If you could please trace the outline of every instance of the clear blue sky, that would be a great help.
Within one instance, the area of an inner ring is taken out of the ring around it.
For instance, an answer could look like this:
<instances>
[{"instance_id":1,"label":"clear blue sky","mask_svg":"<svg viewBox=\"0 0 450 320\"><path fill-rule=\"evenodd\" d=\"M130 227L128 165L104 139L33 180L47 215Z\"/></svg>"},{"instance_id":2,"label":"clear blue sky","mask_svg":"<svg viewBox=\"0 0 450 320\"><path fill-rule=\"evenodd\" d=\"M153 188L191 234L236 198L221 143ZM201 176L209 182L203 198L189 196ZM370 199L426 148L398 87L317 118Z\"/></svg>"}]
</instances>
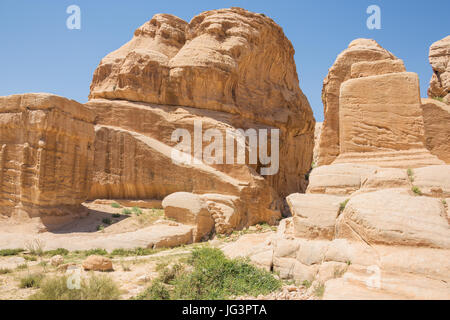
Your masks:
<instances>
[{"instance_id":1,"label":"clear blue sky","mask_svg":"<svg viewBox=\"0 0 450 320\"><path fill-rule=\"evenodd\" d=\"M268 15L278 23L292 42L296 51L295 57L300 81L300 86L308 98L318 121L323 121L323 108L321 100L322 81L336 57L353 39L362 37L374 39L404 61L407 70L419 73L421 84L421 95L425 96L432 72L428 60L429 45L450 34L450 0L413 1L409 0L296 0L221 1L209 0L192 1L180 0L133 0L123 1L89 0L27 0L0 0L0 96L28 92L50 92L86 103L93 72L102 58L131 39L134 30L157 13L170 13L188 21L197 14L206 10L236 6ZM381 30L369 30L366 26L366 7L375 3L381 7ZM66 28L67 13L65 8L76 3L81 9L82 30L70 30Z\"/></svg>"}]
</instances>

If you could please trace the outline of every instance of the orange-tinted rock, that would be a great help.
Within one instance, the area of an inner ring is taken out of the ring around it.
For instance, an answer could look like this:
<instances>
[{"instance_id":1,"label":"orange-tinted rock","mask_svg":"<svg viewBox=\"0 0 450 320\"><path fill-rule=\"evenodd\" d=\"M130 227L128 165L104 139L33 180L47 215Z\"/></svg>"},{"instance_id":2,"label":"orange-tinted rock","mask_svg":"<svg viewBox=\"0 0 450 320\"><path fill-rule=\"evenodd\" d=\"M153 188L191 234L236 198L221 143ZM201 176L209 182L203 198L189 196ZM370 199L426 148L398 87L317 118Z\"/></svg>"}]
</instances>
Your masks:
<instances>
[{"instance_id":1,"label":"orange-tinted rock","mask_svg":"<svg viewBox=\"0 0 450 320\"><path fill-rule=\"evenodd\" d=\"M340 151L339 146L340 129L339 120L340 105L339 100L341 84L352 77L352 65L359 62L386 60L397 60L395 56L388 51L382 48L376 41L369 39L356 39L349 44L349 47L339 54L325 79L324 78L322 93L322 99L324 106L324 120L320 142L318 161L318 165L322 165L331 164L338 155ZM357 73L355 68L354 73ZM401 66L397 65L397 68Z\"/></svg>"},{"instance_id":2,"label":"orange-tinted rock","mask_svg":"<svg viewBox=\"0 0 450 320\"><path fill-rule=\"evenodd\" d=\"M199 109L220 111L234 118L233 127L246 129L253 125L280 129L280 169L277 175L265 177L270 185L283 196L293 192L302 191L306 187L305 175L309 169L312 159L314 120L309 104L299 87L294 58L294 49L280 27L269 18L237 8L206 11L193 18L189 24L172 15L158 15L138 29L130 42L104 58L95 72L91 87L90 99L119 99L164 105L193 107ZM170 137L167 129L157 124L151 124Z\"/></svg>"},{"instance_id":3,"label":"orange-tinted rock","mask_svg":"<svg viewBox=\"0 0 450 320\"><path fill-rule=\"evenodd\" d=\"M82 105L72 100L49 94L31 94L26 94L0 97L0 214L21 218L30 217L39 217L50 221L53 217L74 214L80 210L80 204L87 199L91 183L94 148L94 114Z\"/></svg>"},{"instance_id":4,"label":"orange-tinted rock","mask_svg":"<svg viewBox=\"0 0 450 320\"><path fill-rule=\"evenodd\" d=\"M447 163L450 163L450 106L434 99L422 99L422 109L425 132L425 144L428 150L439 158Z\"/></svg>"},{"instance_id":5,"label":"orange-tinted rock","mask_svg":"<svg viewBox=\"0 0 450 320\"><path fill-rule=\"evenodd\" d=\"M444 103L450 104L450 36L448 36L432 44L429 51L429 61L433 69L433 75L430 81L430 85L428 91L428 96L431 98L440 98Z\"/></svg>"}]
</instances>

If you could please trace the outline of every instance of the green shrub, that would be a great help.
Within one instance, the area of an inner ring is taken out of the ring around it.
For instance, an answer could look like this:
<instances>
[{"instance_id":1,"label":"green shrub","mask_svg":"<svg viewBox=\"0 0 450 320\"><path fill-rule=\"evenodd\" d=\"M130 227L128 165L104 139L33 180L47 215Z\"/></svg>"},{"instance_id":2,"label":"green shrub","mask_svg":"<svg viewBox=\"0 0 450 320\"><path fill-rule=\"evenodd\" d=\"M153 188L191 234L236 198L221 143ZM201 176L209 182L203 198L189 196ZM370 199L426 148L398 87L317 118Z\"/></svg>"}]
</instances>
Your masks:
<instances>
[{"instance_id":1,"label":"green shrub","mask_svg":"<svg viewBox=\"0 0 450 320\"><path fill-rule=\"evenodd\" d=\"M325 285L323 283L319 283L314 289L314 295L319 298L322 298L324 294L325 290Z\"/></svg>"},{"instance_id":2,"label":"green shrub","mask_svg":"<svg viewBox=\"0 0 450 320\"><path fill-rule=\"evenodd\" d=\"M302 283L303 286L308 289L309 288L311 287L312 283L312 282L308 280L304 280Z\"/></svg>"},{"instance_id":3,"label":"green shrub","mask_svg":"<svg viewBox=\"0 0 450 320\"><path fill-rule=\"evenodd\" d=\"M140 215L142 214L142 210L138 207L133 207L132 210L133 213L139 216Z\"/></svg>"},{"instance_id":4,"label":"green shrub","mask_svg":"<svg viewBox=\"0 0 450 320\"><path fill-rule=\"evenodd\" d=\"M44 276L43 274L29 274L24 277L20 279L20 282L19 287L22 288L39 288Z\"/></svg>"},{"instance_id":5,"label":"green shrub","mask_svg":"<svg viewBox=\"0 0 450 320\"><path fill-rule=\"evenodd\" d=\"M115 218L119 218L122 216L119 214L112 214L112 217Z\"/></svg>"},{"instance_id":6,"label":"green shrub","mask_svg":"<svg viewBox=\"0 0 450 320\"><path fill-rule=\"evenodd\" d=\"M17 255L26 250L22 249L3 249L1 250L0 251L0 256L12 256Z\"/></svg>"},{"instance_id":7,"label":"green shrub","mask_svg":"<svg viewBox=\"0 0 450 320\"><path fill-rule=\"evenodd\" d=\"M69 250L68 250L64 248L56 248L58 249L46 251L44 254L48 256L54 257L52 256L58 255L65 256L69 254Z\"/></svg>"},{"instance_id":8,"label":"green shrub","mask_svg":"<svg viewBox=\"0 0 450 320\"><path fill-rule=\"evenodd\" d=\"M412 189L411 189L414 194L421 196L422 194L422 193L419 187L415 186L413 186Z\"/></svg>"},{"instance_id":9,"label":"green shrub","mask_svg":"<svg viewBox=\"0 0 450 320\"><path fill-rule=\"evenodd\" d=\"M221 250L215 248L201 247L193 250L187 262L191 267L187 271L179 265L174 265L171 269L163 268L160 272L160 276L158 280L162 283L165 281L171 285L169 290L171 299L188 299L201 300L226 299L232 296L249 295L256 296L260 294L266 294L278 290L281 286L281 281L277 280L270 272L259 269L242 259L227 259ZM152 289L151 292L156 291Z\"/></svg>"},{"instance_id":10,"label":"green shrub","mask_svg":"<svg viewBox=\"0 0 450 320\"><path fill-rule=\"evenodd\" d=\"M342 213L344 210L346 206L349 201L349 199L347 199L341 203L340 204L339 209L339 213Z\"/></svg>"},{"instance_id":11,"label":"green shrub","mask_svg":"<svg viewBox=\"0 0 450 320\"><path fill-rule=\"evenodd\" d=\"M120 291L116 283L110 278L104 275L93 275L86 279L82 279L80 285L80 289L69 289L67 283L68 277L66 276L55 277L49 278L43 281L38 292L30 297L31 300L114 300L118 299L120 295Z\"/></svg>"},{"instance_id":12,"label":"green shrub","mask_svg":"<svg viewBox=\"0 0 450 320\"><path fill-rule=\"evenodd\" d=\"M96 229L98 230L96 231L100 231L104 230L105 227L102 225L98 225Z\"/></svg>"},{"instance_id":13,"label":"green shrub","mask_svg":"<svg viewBox=\"0 0 450 320\"><path fill-rule=\"evenodd\" d=\"M28 265L25 263L19 265L15 268L18 270L24 270L28 268Z\"/></svg>"},{"instance_id":14,"label":"green shrub","mask_svg":"<svg viewBox=\"0 0 450 320\"><path fill-rule=\"evenodd\" d=\"M410 181L413 182L414 180L414 174L412 169L410 168L407 169L407 174L408 176Z\"/></svg>"},{"instance_id":15,"label":"green shrub","mask_svg":"<svg viewBox=\"0 0 450 320\"><path fill-rule=\"evenodd\" d=\"M152 283L150 287L148 288L142 293L135 298L138 300L170 300L171 296L170 292L166 287L162 281L158 279L157 279L152 282Z\"/></svg>"},{"instance_id":16,"label":"green shrub","mask_svg":"<svg viewBox=\"0 0 450 320\"><path fill-rule=\"evenodd\" d=\"M24 255L23 258L27 261L37 261L37 257L33 255Z\"/></svg>"},{"instance_id":17,"label":"green shrub","mask_svg":"<svg viewBox=\"0 0 450 320\"><path fill-rule=\"evenodd\" d=\"M84 251L84 255L86 256L95 255L99 255L104 256L108 255L108 253L105 249L97 248L96 249L92 249Z\"/></svg>"},{"instance_id":18,"label":"green shrub","mask_svg":"<svg viewBox=\"0 0 450 320\"><path fill-rule=\"evenodd\" d=\"M111 219L107 218L103 218L102 220L102 224L103 223L107 225L111 225Z\"/></svg>"},{"instance_id":19,"label":"green shrub","mask_svg":"<svg viewBox=\"0 0 450 320\"><path fill-rule=\"evenodd\" d=\"M436 96L432 98L436 100L438 101L443 102L444 102L444 101L443 97L440 97Z\"/></svg>"},{"instance_id":20,"label":"green shrub","mask_svg":"<svg viewBox=\"0 0 450 320\"><path fill-rule=\"evenodd\" d=\"M129 215L133 212L129 209L127 207L126 209L125 207L122 211L122 214Z\"/></svg>"},{"instance_id":21,"label":"green shrub","mask_svg":"<svg viewBox=\"0 0 450 320\"><path fill-rule=\"evenodd\" d=\"M447 203L445 199L442 199L442 203L444 206L448 204Z\"/></svg>"},{"instance_id":22,"label":"green shrub","mask_svg":"<svg viewBox=\"0 0 450 320\"><path fill-rule=\"evenodd\" d=\"M159 251L149 248L143 248L137 247L139 248L131 249L115 249L111 252L111 256L124 256L122 257L131 256L141 256L150 255L155 253Z\"/></svg>"},{"instance_id":23,"label":"green shrub","mask_svg":"<svg viewBox=\"0 0 450 320\"><path fill-rule=\"evenodd\" d=\"M111 206L111 207L116 208L121 208L120 204L116 203L112 203Z\"/></svg>"}]
</instances>

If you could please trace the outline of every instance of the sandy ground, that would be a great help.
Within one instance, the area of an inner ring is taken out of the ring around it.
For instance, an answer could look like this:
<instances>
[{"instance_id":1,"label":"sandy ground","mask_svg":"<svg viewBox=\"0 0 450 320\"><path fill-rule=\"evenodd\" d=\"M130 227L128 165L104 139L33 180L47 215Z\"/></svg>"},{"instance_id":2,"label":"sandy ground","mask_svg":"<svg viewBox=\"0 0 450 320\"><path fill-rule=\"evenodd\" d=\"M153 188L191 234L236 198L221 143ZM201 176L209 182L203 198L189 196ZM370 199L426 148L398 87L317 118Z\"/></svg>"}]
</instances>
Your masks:
<instances>
[{"instance_id":1,"label":"sandy ground","mask_svg":"<svg viewBox=\"0 0 450 320\"><path fill-rule=\"evenodd\" d=\"M0 249L27 248L33 244L41 246L43 250L52 250L58 248L65 248L69 250L85 250L99 248L110 250L121 248L131 249L138 247L149 248L147 247L176 246L190 242L192 227L184 225L165 219L162 210L157 208L147 209L140 209L142 213L123 214L125 208L131 211L131 207L115 208L111 206L112 201L97 201L84 204L88 210L88 215L57 227L52 227L50 231L41 231L48 228L38 219L33 219L26 222L22 221L18 222L7 220L0 221Z\"/></svg>"}]
</instances>

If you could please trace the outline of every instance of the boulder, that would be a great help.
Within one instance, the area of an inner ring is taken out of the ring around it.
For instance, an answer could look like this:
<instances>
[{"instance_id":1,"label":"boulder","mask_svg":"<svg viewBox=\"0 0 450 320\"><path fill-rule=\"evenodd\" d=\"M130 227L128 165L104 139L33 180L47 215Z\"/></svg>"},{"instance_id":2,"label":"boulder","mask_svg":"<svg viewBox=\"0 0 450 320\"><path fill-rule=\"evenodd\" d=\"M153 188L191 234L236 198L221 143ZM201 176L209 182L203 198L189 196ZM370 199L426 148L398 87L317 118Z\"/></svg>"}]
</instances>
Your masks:
<instances>
[{"instance_id":1,"label":"boulder","mask_svg":"<svg viewBox=\"0 0 450 320\"><path fill-rule=\"evenodd\" d=\"M340 153L339 145L340 143L340 126L339 122L340 108L340 104L339 100L341 84L352 77L351 69L354 63L369 61L390 60L397 60L393 54L383 48L375 41L371 39L356 39L351 42L346 50L340 53L323 82L322 99L324 106L324 119L322 133L320 140L319 155L318 165L324 165L331 164ZM400 62L395 62L395 68L400 68ZM374 70L380 69L380 65L375 65ZM357 72L356 66L353 74Z\"/></svg>"},{"instance_id":2,"label":"boulder","mask_svg":"<svg viewBox=\"0 0 450 320\"><path fill-rule=\"evenodd\" d=\"M64 263L64 258L60 255L56 255L54 256L50 259L50 263L52 266L56 266L56 267Z\"/></svg>"},{"instance_id":3,"label":"boulder","mask_svg":"<svg viewBox=\"0 0 450 320\"><path fill-rule=\"evenodd\" d=\"M421 193L425 195L433 197L442 198L450 197L450 165L441 165L437 166L431 166L419 168L413 170L413 185L419 188Z\"/></svg>"},{"instance_id":4,"label":"boulder","mask_svg":"<svg viewBox=\"0 0 450 320\"><path fill-rule=\"evenodd\" d=\"M369 61L365 61L357 62L351 65L351 73L350 77L353 78L367 77L368 76L379 75L391 73L406 72L406 70L403 61L400 59L391 60L393 59L384 59L386 60Z\"/></svg>"},{"instance_id":5,"label":"boulder","mask_svg":"<svg viewBox=\"0 0 450 320\"><path fill-rule=\"evenodd\" d=\"M450 231L441 200L425 197L413 196L398 192L392 189L373 192L360 194L352 197L337 220L336 231L336 237L357 240L362 240L368 243L377 244L420 246L450 249Z\"/></svg>"},{"instance_id":6,"label":"boulder","mask_svg":"<svg viewBox=\"0 0 450 320\"><path fill-rule=\"evenodd\" d=\"M448 125L450 122L450 106L435 99L422 99L422 110L425 132L425 146L431 153L447 163L450 164L450 126Z\"/></svg>"},{"instance_id":7,"label":"boulder","mask_svg":"<svg viewBox=\"0 0 450 320\"><path fill-rule=\"evenodd\" d=\"M95 255L91 255L84 260L82 264L83 269L87 271L112 271L113 269L113 265L111 259L107 258L107 257Z\"/></svg>"},{"instance_id":8,"label":"boulder","mask_svg":"<svg viewBox=\"0 0 450 320\"><path fill-rule=\"evenodd\" d=\"M307 189L307 193L322 194L348 195L360 189L363 183L367 178L369 176L374 174L379 168L375 166L360 164L345 163L347 164L337 164L321 166L313 169L309 177L310 182Z\"/></svg>"},{"instance_id":9,"label":"boulder","mask_svg":"<svg viewBox=\"0 0 450 320\"><path fill-rule=\"evenodd\" d=\"M83 212L81 205L88 197L91 182L94 150L94 113L82 105L72 100L50 94L38 93L5 96L0 98L0 215L14 216L20 219L30 217L40 217L45 224L57 223L60 216L72 216Z\"/></svg>"},{"instance_id":10,"label":"boulder","mask_svg":"<svg viewBox=\"0 0 450 320\"><path fill-rule=\"evenodd\" d=\"M433 73L428 91L428 96L431 98L437 98L441 99L444 103L450 104L450 35L440 40L435 42L430 46L429 55L429 61L433 69Z\"/></svg>"},{"instance_id":11,"label":"boulder","mask_svg":"<svg viewBox=\"0 0 450 320\"><path fill-rule=\"evenodd\" d=\"M235 129L264 128L279 129L279 169L276 174L265 176L265 180L282 196L306 189L305 175L311 166L315 122L308 101L300 89L294 59L294 49L280 27L270 18L238 8L206 11L193 18L189 24L174 16L168 15L157 15L136 30L132 40L103 59L94 74L91 86L90 101L95 102L102 99L114 100L118 99L139 102L138 108L142 110L150 107L142 103L170 106L173 115L178 108L174 106L190 107L200 115L199 110L208 111L209 117L215 119L226 117ZM132 130L144 133L138 129L145 128L148 135L161 141L156 135L151 135L149 131L154 131L169 140L173 129L165 123L141 121L135 112L122 121L134 121ZM106 121L98 109L99 124L114 126L113 121ZM221 170L228 170L225 165Z\"/></svg>"},{"instance_id":12,"label":"boulder","mask_svg":"<svg viewBox=\"0 0 450 320\"><path fill-rule=\"evenodd\" d=\"M294 230L295 237L311 238L312 239L316 238L333 239L334 235L336 219L340 212L340 206L346 199L346 197L320 194L302 194L296 193L287 197L286 200L293 216Z\"/></svg>"},{"instance_id":13,"label":"boulder","mask_svg":"<svg viewBox=\"0 0 450 320\"><path fill-rule=\"evenodd\" d=\"M213 231L214 227L214 220L211 215L206 204L199 195L185 192L177 192L165 197L162 203L166 217L187 225L191 225L195 226L193 237L195 242L207 239Z\"/></svg>"},{"instance_id":14,"label":"boulder","mask_svg":"<svg viewBox=\"0 0 450 320\"><path fill-rule=\"evenodd\" d=\"M416 73L400 72L352 79L345 81L340 88L339 110L340 116L340 153L334 163L346 163L351 162L356 163L373 164L384 167L411 168L442 163L444 162L431 154L424 146L424 136L425 132L419 95L419 80Z\"/></svg>"}]
</instances>

